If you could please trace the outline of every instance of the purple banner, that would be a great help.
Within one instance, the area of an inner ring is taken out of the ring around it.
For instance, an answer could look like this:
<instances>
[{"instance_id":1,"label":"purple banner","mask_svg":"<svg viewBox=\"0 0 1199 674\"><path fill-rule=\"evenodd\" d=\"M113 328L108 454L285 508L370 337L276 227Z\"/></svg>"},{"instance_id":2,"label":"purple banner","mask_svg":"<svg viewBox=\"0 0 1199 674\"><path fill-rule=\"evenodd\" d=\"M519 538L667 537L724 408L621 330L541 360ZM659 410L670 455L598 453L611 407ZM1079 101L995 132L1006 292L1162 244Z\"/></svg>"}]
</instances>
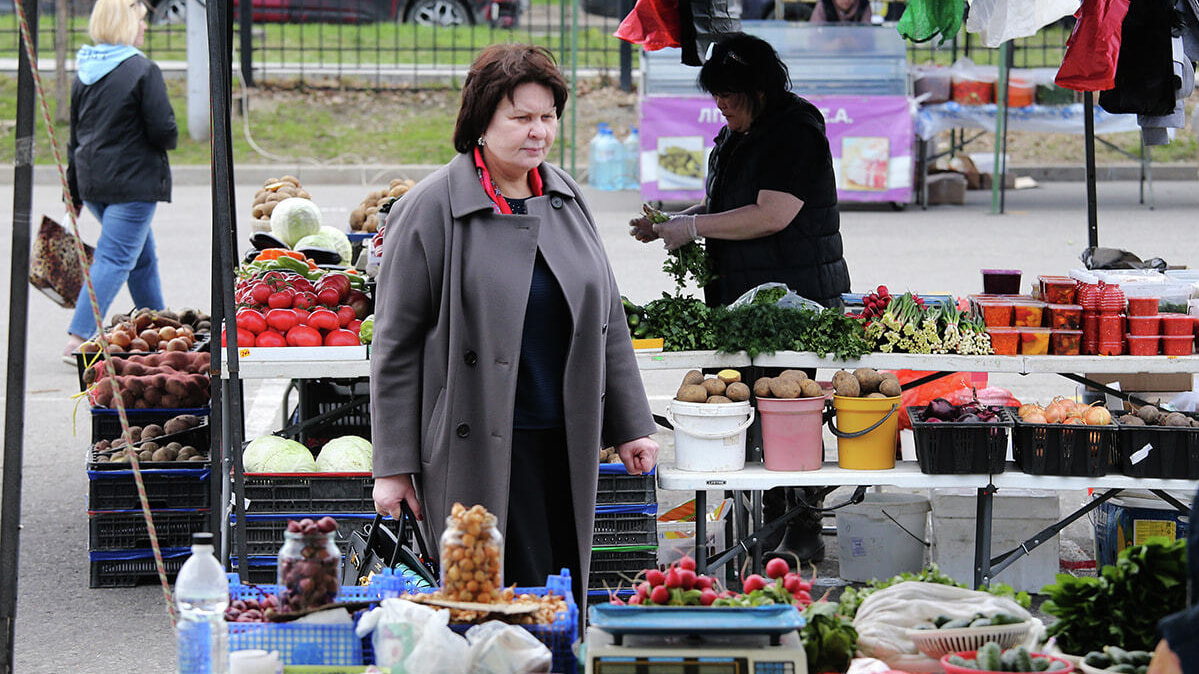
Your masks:
<instances>
[{"instance_id":1,"label":"purple banner","mask_svg":"<svg viewBox=\"0 0 1199 674\"><path fill-rule=\"evenodd\" d=\"M840 200L909 203L912 199L913 167L913 121L909 98L898 96L814 96L806 98L819 108L824 115ZM641 100L641 194L647 200L698 201L703 200L708 157L716 135L725 122L711 97L650 96Z\"/></svg>"}]
</instances>

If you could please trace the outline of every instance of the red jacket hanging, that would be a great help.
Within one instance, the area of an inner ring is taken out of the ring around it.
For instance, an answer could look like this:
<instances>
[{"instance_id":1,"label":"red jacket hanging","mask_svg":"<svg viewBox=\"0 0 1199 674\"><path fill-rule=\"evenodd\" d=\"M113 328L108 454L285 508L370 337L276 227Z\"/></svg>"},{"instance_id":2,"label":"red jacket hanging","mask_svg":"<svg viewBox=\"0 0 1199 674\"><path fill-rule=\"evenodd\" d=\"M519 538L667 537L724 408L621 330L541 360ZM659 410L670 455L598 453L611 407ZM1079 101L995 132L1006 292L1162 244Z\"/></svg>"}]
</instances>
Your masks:
<instances>
[{"instance_id":1,"label":"red jacket hanging","mask_svg":"<svg viewBox=\"0 0 1199 674\"><path fill-rule=\"evenodd\" d=\"M1078 20L1068 42L1062 64L1055 79L1057 86L1077 91L1103 91L1115 87L1115 75L1121 40L1122 24L1129 7L1129 0L1083 0L1082 6L1075 15Z\"/></svg>"}]
</instances>

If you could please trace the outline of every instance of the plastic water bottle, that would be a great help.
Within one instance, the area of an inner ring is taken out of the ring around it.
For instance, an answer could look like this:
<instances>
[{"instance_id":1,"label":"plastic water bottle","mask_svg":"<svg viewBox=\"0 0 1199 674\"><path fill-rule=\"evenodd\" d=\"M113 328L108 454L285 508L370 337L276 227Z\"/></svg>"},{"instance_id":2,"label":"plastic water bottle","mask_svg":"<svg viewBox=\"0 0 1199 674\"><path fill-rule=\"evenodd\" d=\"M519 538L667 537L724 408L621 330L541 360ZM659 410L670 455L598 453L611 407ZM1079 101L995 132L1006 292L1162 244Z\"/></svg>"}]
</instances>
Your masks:
<instances>
[{"instance_id":1,"label":"plastic water bottle","mask_svg":"<svg viewBox=\"0 0 1199 674\"><path fill-rule=\"evenodd\" d=\"M640 141L637 127L630 125L629 134L623 142L623 159L622 188L626 190L640 190Z\"/></svg>"},{"instance_id":2,"label":"plastic water bottle","mask_svg":"<svg viewBox=\"0 0 1199 674\"><path fill-rule=\"evenodd\" d=\"M621 144L616 139L607 123L599 123L597 133L590 143L589 170L589 182L593 187L603 190L616 190L621 188L622 184L621 176L623 161Z\"/></svg>"},{"instance_id":3,"label":"plastic water bottle","mask_svg":"<svg viewBox=\"0 0 1199 674\"><path fill-rule=\"evenodd\" d=\"M175 584L175 599L178 610L177 640L178 672L182 674L228 674L230 670L229 659L228 632L224 614L229 602L228 583L224 568L214 555L213 537L212 533L194 533L192 537L191 555L181 568Z\"/></svg>"}]
</instances>

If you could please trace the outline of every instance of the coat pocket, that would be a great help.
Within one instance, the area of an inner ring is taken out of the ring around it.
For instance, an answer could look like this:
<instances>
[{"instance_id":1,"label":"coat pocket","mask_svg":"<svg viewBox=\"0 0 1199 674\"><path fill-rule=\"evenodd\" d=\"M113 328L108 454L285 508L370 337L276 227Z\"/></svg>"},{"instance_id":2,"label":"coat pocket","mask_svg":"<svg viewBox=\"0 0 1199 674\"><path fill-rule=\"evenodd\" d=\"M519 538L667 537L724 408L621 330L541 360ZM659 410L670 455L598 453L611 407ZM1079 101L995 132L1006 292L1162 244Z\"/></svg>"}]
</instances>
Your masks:
<instances>
[{"instance_id":1,"label":"coat pocket","mask_svg":"<svg viewBox=\"0 0 1199 674\"><path fill-rule=\"evenodd\" d=\"M421 440L421 463L429 463L437 445L444 442L446 418L446 387L440 389L425 432Z\"/></svg>"}]
</instances>

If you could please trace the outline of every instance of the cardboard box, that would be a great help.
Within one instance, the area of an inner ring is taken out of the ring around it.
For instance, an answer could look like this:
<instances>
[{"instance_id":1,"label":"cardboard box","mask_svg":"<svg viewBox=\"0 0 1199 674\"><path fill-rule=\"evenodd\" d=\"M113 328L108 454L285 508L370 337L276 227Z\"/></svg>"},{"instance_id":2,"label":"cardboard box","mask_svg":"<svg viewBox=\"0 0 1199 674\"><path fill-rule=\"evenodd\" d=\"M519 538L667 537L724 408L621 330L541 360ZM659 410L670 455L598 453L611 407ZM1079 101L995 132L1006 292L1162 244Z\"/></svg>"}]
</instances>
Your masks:
<instances>
[{"instance_id":1,"label":"cardboard box","mask_svg":"<svg viewBox=\"0 0 1199 674\"><path fill-rule=\"evenodd\" d=\"M1106 385L1118 381L1120 385L1120 390L1127 392L1172 392L1191 391L1193 387L1193 373L1143 373L1121 374L1084 374L1086 378L1101 384Z\"/></svg>"},{"instance_id":2,"label":"cardboard box","mask_svg":"<svg viewBox=\"0 0 1199 674\"><path fill-rule=\"evenodd\" d=\"M967 177L959 173L947 172L927 176L927 192L928 196L927 203L931 205L950 204L961 205L965 203L965 196L967 185Z\"/></svg>"}]
</instances>

